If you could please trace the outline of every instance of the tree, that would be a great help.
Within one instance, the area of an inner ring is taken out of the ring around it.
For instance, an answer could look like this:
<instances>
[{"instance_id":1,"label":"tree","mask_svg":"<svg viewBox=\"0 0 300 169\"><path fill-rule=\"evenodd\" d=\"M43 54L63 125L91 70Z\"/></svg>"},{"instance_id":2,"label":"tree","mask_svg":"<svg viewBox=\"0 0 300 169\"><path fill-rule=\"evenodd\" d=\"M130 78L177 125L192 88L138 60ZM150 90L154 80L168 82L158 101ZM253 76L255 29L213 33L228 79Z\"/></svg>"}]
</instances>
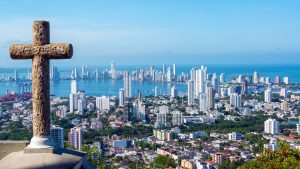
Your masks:
<instances>
[{"instance_id":1,"label":"tree","mask_svg":"<svg viewBox=\"0 0 300 169\"><path fill-rule=\"evenodd\" d=\"M280 142L279 144L279 148L278 149L274 151L270 150L266 150L259 156L256 159L252 160L246 162L243 166L239 167L239 169L254 169L258 168L265 169L293 169L300 168L300 151L296 149L292 149L287 143Z\"/></svg>"},{"instance_id":2,"label":"tree","mask_svg":"<svg viewBox=\"0 0 300 169\"><path fill-rule=\"evenodd\" d=\"M174 167L174 169L177 165L174 159L173 160L170 156L166 155L158 155L155 159L150 165L150 168L155 169L164 169L166 167Z\"/></svg>"},{"instance_id":3,"label":"tree","mask_svg":"<svg viewBox=\"0 0 300 169\"><path fill-rule=\"evenodd\" d=\"M83 151L87 153L87 159L90 165L94 168L100 169L104 169L106 168L105 164L105 160L106 159L102 158L101 153L97 151L96 147L91 147L87 145L83 145L81 149L81 151Z\"/></svg>"}]
</instances>

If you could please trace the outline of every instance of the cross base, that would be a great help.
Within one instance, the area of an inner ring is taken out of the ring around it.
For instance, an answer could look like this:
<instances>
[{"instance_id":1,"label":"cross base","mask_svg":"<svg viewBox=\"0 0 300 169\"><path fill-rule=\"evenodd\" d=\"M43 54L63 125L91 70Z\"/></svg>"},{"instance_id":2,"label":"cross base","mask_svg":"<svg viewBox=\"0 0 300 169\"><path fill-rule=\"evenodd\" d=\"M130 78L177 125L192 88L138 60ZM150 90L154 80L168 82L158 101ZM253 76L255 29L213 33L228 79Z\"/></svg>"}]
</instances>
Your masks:
<instances>
[{"instance_id":1,"label":"cross base","mask_svg":"<svg viewBox=\"0 0 300 169\"><path fill-rule=\"evenodd\" d=\"M27 147L27 148L34 149L41 149L54 148L54 145L53 140L51 136L33 136L30 142L30 143Z\"/></svg>"}]
</instances>

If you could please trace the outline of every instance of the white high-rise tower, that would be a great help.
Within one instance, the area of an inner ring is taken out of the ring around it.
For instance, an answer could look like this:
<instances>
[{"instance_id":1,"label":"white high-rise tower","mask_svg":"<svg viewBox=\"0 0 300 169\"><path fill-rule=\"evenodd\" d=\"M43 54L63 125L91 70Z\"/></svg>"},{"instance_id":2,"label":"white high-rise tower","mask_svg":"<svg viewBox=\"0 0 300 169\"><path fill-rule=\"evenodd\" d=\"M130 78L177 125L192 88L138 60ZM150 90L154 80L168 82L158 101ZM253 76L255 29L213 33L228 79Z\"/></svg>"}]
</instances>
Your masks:
<instances>
[{"instance_id":1,"label":"white high-rise tower","mask_svg":"<svg viewBox=\"0 0 300 169\"><path fill-rule=\"evenodd\" d=\"M71 93L73 94L77 94L77 81L76 80L72 80L71 85Z\"/></svg>"},{"instance_id":2,"label":"white high-rise tower","mask_svg":"<svg viewBox=\"0 0 300 169\"><path fill-rule=\"evenodd\" d=\"M272 93L270 88L269 88L264 92L264 96L265 98L264 99L266 103L271 103L272 99L271 101L271 97Z\"/></svg>"},{"instance_id":3,"label":"white high-rise tower","mask_svg":"<svg viewBox=\"0 0 300 169\"><path fill-rule=\"evenodd\" d=\"M194 82L191 80L189 80L188 83L188 93L187 91L188 97L188 105L190 106L194 104L194 89L193 91L194 86Z\"/></svg>"},{"instance_id":4,"label":"white high-rise tower","mask_svg":"<svg viewBox=\"0 0 300 169\"><path fill-rule=\"evenodd\" d=\"M125 71L124 74L124 79L123 77L124 81L124 94L125 98L132 97L131 84L131 74L130 76L128 71Z\"/></svg>"}]
</instances>

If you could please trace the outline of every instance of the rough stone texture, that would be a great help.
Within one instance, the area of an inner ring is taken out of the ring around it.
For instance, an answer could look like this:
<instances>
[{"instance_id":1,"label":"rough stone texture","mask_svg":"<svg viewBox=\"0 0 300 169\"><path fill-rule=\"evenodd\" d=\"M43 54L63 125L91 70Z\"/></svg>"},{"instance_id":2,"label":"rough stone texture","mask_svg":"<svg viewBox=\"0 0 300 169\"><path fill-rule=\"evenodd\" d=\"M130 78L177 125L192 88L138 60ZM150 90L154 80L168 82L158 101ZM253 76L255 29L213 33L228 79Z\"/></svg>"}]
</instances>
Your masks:
<instances>
[{"instance_id":1,"label":"rough stone texture","mask_svg":"<svg viewBox=\"0 0 300 169\"><path fill-rule=\"evenodd\" d=\"M8 155L1 160L0 161L0 168L3 169L13 169L11 168L18 169L34 169L68 169L91 168L87 162L85 153L76 151L74 150L63 149L59 149L57 152L53 153L25 153L22 151L12 153Z\"/></svg>"},{"instance_id":2,"label":"rough stone texture","mask_svg":"<svg viewBox=\"0 0 300 169\"><path fill-rule=\"evenodd\" d=\"M12 59L32 59L32 86L33 94L32 92L33 106L33 136L50 136L50 97L49 64L49 59L67 59L72 57L72 44L50 44L50 29L49 22L45 21L33 21L33 44L19 44L11 45L9 51Z\"/></svg>"},{"instance_id":3,"label":"rough stone texture","mask_svg":"<svg viewBox=\"0 0 300 169\"><path fill-rule=\"evenodd\" d=\"M17 141L8 140L4 141L0 141L0 160L9 154L13 152L15 152L23 150L29 143L29 141Z\"/></svg>"},{"instance_id":4,"label":"rough stone texture","mask_svg":"<svg viewBox=\"0 0 300 169\"><path fill-rule=\"evenodd\" d=\"M49 73L49 59L46 58L38 55L33 58L32 67L32 91L33 113L33 135L36 136L49 136L50 134L50 87L49 80L50 82Z\"/></svg>"},{"instance_id":5,"label":"rough stone texture","mask_svg":"<svg viewBox=\"0 0 300 169\"><path fill-rule=\"evenodd\" d=\"M33 27L32 31L33 35L33 45L38 46L45 45L50 43L50 27L49 22L45 21L34 21L33 23Z\"/></svg>"},{"instance_id":6,"label":"rough stone texture","mask_svg":"<svg viewBox=\"0 0 300 169\"><path fill-rule=\"evenodd\" d=\"M12 59L31 59L35 56L40 55L49 59L68 59L72 57L72 45L70 44L51 44L39 46L35 46L31 44L13 44L15 45L11 45L9 50Z\"/></svg>"}]
</instances>

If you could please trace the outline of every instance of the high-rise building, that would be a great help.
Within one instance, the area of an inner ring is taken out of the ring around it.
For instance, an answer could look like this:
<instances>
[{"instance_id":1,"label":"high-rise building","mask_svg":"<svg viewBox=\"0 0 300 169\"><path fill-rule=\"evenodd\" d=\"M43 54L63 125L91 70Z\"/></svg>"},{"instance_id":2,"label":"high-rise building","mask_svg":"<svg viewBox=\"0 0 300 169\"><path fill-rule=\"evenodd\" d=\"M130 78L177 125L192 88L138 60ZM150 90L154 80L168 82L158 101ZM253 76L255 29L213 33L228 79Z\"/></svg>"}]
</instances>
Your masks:
<instances>
[{"instance_id":1,"label":"high-rise building","mask_svg":"<svg viewBox=\"0 0 300 169\"><path fill-rule=\"evenodd\" d=\"M100 79L100 77L99 68L97 67L95 71L95 78L96 80Z\"/></svg>"},{"instance_id":2,"label":"high-rise building","mask_svg":"<svg viewBox=\"0 0 300 169\"><path fill-rule=\"evenodd\" d=\"M204 112L207 111L207 99L205 94L200 94L199 97L199 105L200 111Z\"/></svg>"},{"instance_id":3,"label":"high-rise building","mask_svg":"<svg viewBox=\"0 0 300 169\"><path fill-rule=\"evenodd\" d=\"M125 100L124 89L122 88L120 89L119 90L119 106L124 106Z\"/></svg>"},{"instance_id":4,"label":"high-rise building","mask_svg":"<svg viewBox=\"0 0 300 169\"><path fill-rule=\"evenodd\" d=\"M176 64L173 64L173 78L176 79L177 75Z\"/></svg>"},{"instance_id":5,"label":"high-rise building","mask_svg":"<svg viewBox=\"0 0 300 169\"><path fill-rule=\"evenodd\" d=\"M280 84L280 77L279 76L275 76L274 80L274 84Z\"/></svg>"},{"instance_id":6,"label":"high-rise building","mask_svg":"<svg viewBox=\"0 0 300 169\"><path fill-rule=\"evenodd\" d=\"M237 83L242 83L243 77L241 74L238 76Z\"/></svg>"},{"instance_id":7,"label":"high-rise building","mask_svg":"<svg viewBox=\"0 0 300 169\"><path fill-rule=\"evenodd\" d=\"M215 97L214 91L212 87L208 87L207 90L207 109L210 110L214 110L214 95Z\"/></svg>"},{"instance_id":8,"label":"high-rise building","mask_svg":"<svg viewBox=\"0 0 300 169\"><path fill-rule=\"evenodd\" d=\"M0 109L0 119L3 115L3 112L1 106Z\"/></svg>"},{"instance_id":9,"label":"high-rise building","mask_svg":"<svg viewBox=\"0 0 300 169\"><path fill-rule=\"evenodd\" d=\"M79 100L83 100L82 101L83 110L86 110L87 104L86 98L85 91L79 91L78 94Z\"/></svg>"},{"instance_id":10,"label":"high-rise building","mask_svg":"<svg viewBox=\"0 0 300 169\"><path fill-rule=\"evenodd\" d=\"M279 122L274 119L269 119L271 118L267 119L264 123L264 131L266 134L270 134L274 135L275 134L279 134L280 132L279 126L280 126Z\"/></svg>"},{"instance_id":11,"label":"high-rise building","mask_svg":"<svg viewBox=\"0 0 300 169\"><path fill-rule=\"evenodd\" d=\"M132 91L131 84L131 76L128 71L125 71L124 74L124 79L123 77L124 81L124 94L125 98L127 98L132 97L132 93L131 89Z\"/></svg>"},{"instance_id":12,"label":"high-rise building","mask_svg":"<svg viewBox=\"0 0 300 169\"><path fill-rule=\"evenodd\" d=\"M288 111L288 103L285 99L283 102L282 100L281 106L281 110L286 111Z\"/></svg>"},{"instance_id":13,"label":"high-rise building","mask_svg":"<svg viewBox=\"0 0 300 169\"><path fill-rule=\"evenodd\" d=\"M266 91L265 89L264 95L264 99L266 103L271 103L272 101L272 96L271 98L272 92L270 88L269 87Z\"/></svg>"},{"instance_id":14,"label":"high-rise building","mask_svg":"<svg viewBox=\"0 0 300 169\"><path fill-rule=\"evenodd\" d=\"M253 83L256 84L260 81L258 81L259 79L259 77L257 71L255 71L253 75Z\"/></svg>"},{"instance_id":15,"label":"high-rise building","mask_svg":"<svg viewBox=\"0 0 300 169\"><path fill-rule=\"evenodd\" d=\"M194 86L194 82L191 80L189 80L188 83L188 93L187 91L188 97L188 105L190 106L194 104L194 88L193 90Z\"/></svg>"},{"instance_id":16,"label":"high-rise building","mask_svg":"<svg viewBox=\"0 0 300 169\"><path fill-rule=\"evenodd\" d=\"M171 98L176 98L178 94L177 92L177 88L174 86L172 86L171 89Z\"/></svg>"},{"instance_id":17,"label":"high-rise building","mask_svg":"<svg viewBox=\"0 0 300 169\"><path fill-rule=\"evenodd\" d=\"M217 164L222 164L224 160L224 156L223 153L215 153L214 155L213 153L212 160L213 162Z\"/></svg>"},{"instance_id":18,"label":"high-rise building","mask_svg":"<svg viewBox=\"0 0 300 169\"><path fill-rule=\"evenodd\" d=\"M165 65L164 63L162 66L162 72L164 76L166 72Z\"/></svg>"},{"instance_id":19,"label":"high-rise building","mask_svg":"<svg viewBox=\"0 0 300 169\"><path fill-rule=\"evenodd\" d=\"M170 66L168 66L167 71L167 81L169 84L172 80L172 74Z\"/></svg>"},{"instance_id":20,"label":"high-rise building","mask_svg":"<svg viewBox=\"0 0 300 169\"><path fill-rule=\"evenodd\" d=\"M157 116L156 123L157 128L159 128L165 126L166 126L166 113L157 113L156 116Z\"/></svg>"},{"instance_id":21,"label":"high-rise building","mask_svg":"<svg viewBox=\"0 0 300 169\"><path fill-rule=\"evenodd\" d=\"M266 77L265 80L265 84L269 85L271 82L270 77Z\"/></svg>"},{"instance_id":22,"label":"high-rise building","mask_svg":"<svg viewBox=\"0 0 300 169\"><path fill-rule=\"evenodd\" d=\"M76 80L72 80L71 85L71 93L73 94L77 94L77 81Z\"/></svg>"},{"instance_id":23,"label":"high-rise building","mask_svg":"<svg viewBox=\"0 0 300 169\"><path fill-rule=\"evenodd\" d=\"M111 64L111 70L110 71L111 75L111 79L116 79L116 69L115 62L114 60Z\"/></svg>"},{"instance_id":24,"label":"high-rise building","mask_svg":"<svg viewBox=\"0 0 300 169\"><path fill-rule=\"evenodd\" d=\"M215 77L212 78L212 83L214 90L216 93L220 93L220 91L219 80Z\"/></svg>"},{"instance_id":25,"label":"high-rise building","mask_svg":"<svg viewBox=\"0 0 300 169\"><path fill-rule=\"evenodd\" d=\"M78 103L78 108L77 113L81 115L83 115L84 109L84 104L82 99L79 99L77 105Z\"/></svg>"},{"instance_id":26,"label":"high-rise building","mask_svg":"<svg viewBox=\"0 0 300 169\"><path fill-rule=\"evenodd\" d=\"M17 69L15 69L14 80L17 81L19 80L19 70Z\"/></svg>"},{"instance_id":27,"label":"high-rise building","mask_svg":"<svg viewBox=\"0 0 300 169\"><path fill-rule=\"evenodd\" d=\"M60 79L60 74L57 67L53 66L52 67L50 77L51 80L55 81L59 81Z\"/></svg>"},{"instance_id":28,"label":"high-rise building","mask_svg":"<svg viewBox=\"0 0 300 169\"><path fill-rule=\"evenodd\" d=\"M183 123L183 117L181 112L177 111L173 111L172 114L172 122L173 126L180 125Z\"/></svg>"},{"instance_id":29,"label":"high-rise building","mask_svg":"<svg viewBox=\"0 0 300 169\"><path fill-rule=\"evenodd\" d=\"M225 83L225 75L226 74L222 73L220 75L220 83Z\"/></svg>"},{"instance_id":30,"label":"high-rise building","mask_svg":"<svg viewBox=\"0 0 300 169\"><path fill-rule=\"evenodd\" d=\"M68 136L68 140L71 145L77 150L81 150L81 148L83 141L83 137L82 128L80 127L73 127L75 128L71 128L69 133Z\"/></svg>"},{"instance_id":31,"label":"high-rise building","mask_svg":"<svg viewBox=\"0 0 300 169\"><path fill-rule=\"evenodd\" d=\"M70 113L73 113L75 111L75 107L74 102L75 104L75 99L76 95L75 97L76 94L71 93L69 97L69 107Z\"/></svg>"},{"instance_id":32,"label":"high-rise building","mask_svg":"<svg viewBox=\"0 0 300 169\"><path fill-rule=\"evenodd\" d=\"M289 84L289 77L287 76L283 78L283 82L286 84Z\"/></svg>"},{"instance_id":33,"label":"high-rise building","mask_svg":"<svg viewBox=\"0 0 300 169\"><path fill-rule=\"evenodd\" d=\"M147 120L146 119L146 115L145 106L146 105L142 104L138 106L138 118L137 116L138 120L143 121Z\"/></svg>"},{"instance_id":34,"label":"high-rise building","mask_svg":"<svg viewBox=\"0 0 300 169\"><path fill-rule=\"evenodd\" d=\"M206 71L205 67L201 66L201 69L197 70L196 73L196 80L195 84L196 83L195 87L197 87L193 90L195 90L196 96L199 96L199 94L203 94L205 93L205 89L206 75Z\"/></svg>"},{"instance_id":35,"label":"high-rise building","mask_svg":"<svg viewBox=\"0 0 300 169\"><path fill-rule=\"evenodd\" d=\"M50 132L50 136L52 136L55 148L56 147L64 148L64 139L63 128L56 126L51 126Z\"/></svg>"},{"instance_id":36,"label":"high-rise building","mask_svg":"<svg viewBox=\"0 0 300 169\"><path fill-rule=\"evenodd\" d=\"M158 95L158 88L159 87L155 86L154 91L154 97L157 97Z\"/></svg>"},{"instance_id":37,"label":"high-rise building","mask_svg":"<svg viewBox=\"0 0 300 169\"><path fill-rule=\"evenodd\" d=\"M280 96L281 96L285 98L287 97L287 92L285 88L281 88L280 92Z\"/></svg>"},{"instance_id":38,"label":"high-rise building","mask_svg":"<svg viewBox=\"0 0 300 169\"><path fill-rule=\"evenodd\" d=\"M109 97L105 96L100 96L102 97L96 97L96 106L97 110L101 111L104 110L109 110L110 108L110 101Z\"/></svg>"},{"instance_id":39,"label":"high-rise building","mask_svg":"<svg viewBox=\"0 0 300 169\"><path fill-rule=\"evenodd\" d=\"M27 80L32 80L32 74L30 69L28 69L27 76Z\"/></svg>"},{"instance_id":40,"label":"high-rise building","mask_svg":"<svg viewBox=\"0 0 300 169\"><path fill-rule=\"evenodd\" d=\"M242 107L241 102L241 95L240 95L237 93L232 93L230 96L230 105L233 107L237 108L241 108Z\"/></svg>"},{"instance_id":41,"label":"high-rise building","mask_svg":"<svg viewBox=\"0 0 300 169\"><path fill-rule=\"evenodd\" d=\"M296 124L296 131L300 136L300 116L299 118L299 123Z\"/></svg>"},{"instance_id":42,"label":"high-rise building","mask_svg":"<svg viewBox=\"0 0 300 169\"><path fill-rule=\"evenodd\" d=\"M197 72L196 68L192 68L190 71L190 80L194 82L193 85L194 85L193 88L193 96L196 97L199 95L197 94L195 88L196 90L196 84L197 86L196 79L196 70Z\"/></svg>"}]
</instances>

